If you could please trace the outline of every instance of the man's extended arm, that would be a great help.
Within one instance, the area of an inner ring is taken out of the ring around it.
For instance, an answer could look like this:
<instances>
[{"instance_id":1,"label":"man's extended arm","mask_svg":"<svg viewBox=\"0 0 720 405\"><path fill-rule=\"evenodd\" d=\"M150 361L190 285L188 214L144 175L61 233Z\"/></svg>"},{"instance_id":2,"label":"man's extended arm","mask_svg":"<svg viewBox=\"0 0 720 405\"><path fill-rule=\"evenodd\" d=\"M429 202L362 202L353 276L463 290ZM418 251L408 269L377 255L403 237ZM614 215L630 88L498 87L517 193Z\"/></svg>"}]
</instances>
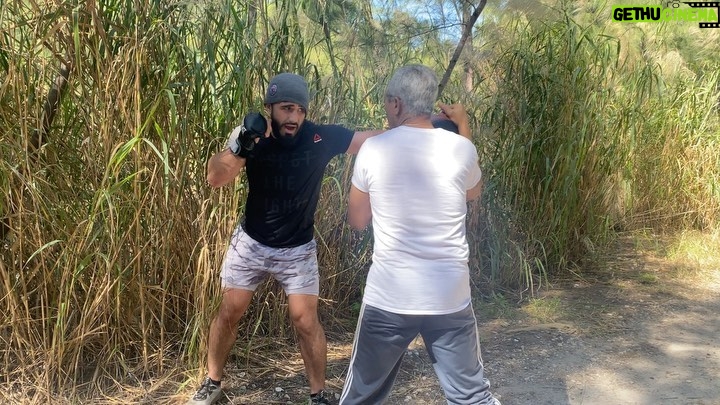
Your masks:
<instances>
[{"instance_id":1,"label":"man's extended arm","mask_svg":"<svg viewBox=\"0 0 720 405\"><path fill-rule=\"evenodd\" d=\"M350 144L346 152L348 154L357 154L360 148L365 141L369 138L380 134L386 131L384 130L371 130L367 131L363 131L355 132L353 136Z\"/></svg>"}]
</instances>

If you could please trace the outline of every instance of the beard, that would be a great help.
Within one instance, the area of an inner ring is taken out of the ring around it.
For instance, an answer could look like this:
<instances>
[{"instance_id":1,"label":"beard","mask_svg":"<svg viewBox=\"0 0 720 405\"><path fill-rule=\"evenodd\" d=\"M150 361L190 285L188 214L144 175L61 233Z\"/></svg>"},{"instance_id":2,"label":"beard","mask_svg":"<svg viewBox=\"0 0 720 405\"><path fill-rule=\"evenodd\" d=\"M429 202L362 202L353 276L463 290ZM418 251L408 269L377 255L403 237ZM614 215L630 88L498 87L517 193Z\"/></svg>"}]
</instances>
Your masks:
<instances>
[{"instance_id":1,"label":"beard","mask_svg":"<svg viewBox=\"0 0 720 405\"><path fill-rule=\"evenodd\" d=\"M297 143L298 139L297 135L300 130L300 126L298 126L294 134L286 133L282 131L282 127L285 123L279 123L276 119L271 116L271 121L272 137L280 146L285 147L292 147Z\"/></svg>"}]
</instances>

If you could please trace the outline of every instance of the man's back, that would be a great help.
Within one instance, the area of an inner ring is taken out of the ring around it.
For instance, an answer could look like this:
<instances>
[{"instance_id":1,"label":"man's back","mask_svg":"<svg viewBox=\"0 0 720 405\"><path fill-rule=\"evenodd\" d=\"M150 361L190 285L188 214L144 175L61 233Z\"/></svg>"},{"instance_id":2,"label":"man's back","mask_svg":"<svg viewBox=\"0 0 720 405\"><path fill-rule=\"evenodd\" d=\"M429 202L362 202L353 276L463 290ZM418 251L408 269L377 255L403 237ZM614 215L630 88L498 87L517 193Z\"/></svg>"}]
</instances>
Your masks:
<instances>
[{"instance_id":1,"label":"man's back","mask_svg":"<svg viewBox=\"0 0 720 405\"><path fill-rule=\"evenodd\" d=\"M477 153L471 142L462 136L438 129L423 129L400 126L365 142L358 156L352 183L360 190L369 193L375 239L372 269L368 277L366 300L383 309L403 313L449 313L466 306L469 298L468 267L468 248L465 234L466 192L480 181L480 170L477 164Z\"/></svg>"}]
</instances>

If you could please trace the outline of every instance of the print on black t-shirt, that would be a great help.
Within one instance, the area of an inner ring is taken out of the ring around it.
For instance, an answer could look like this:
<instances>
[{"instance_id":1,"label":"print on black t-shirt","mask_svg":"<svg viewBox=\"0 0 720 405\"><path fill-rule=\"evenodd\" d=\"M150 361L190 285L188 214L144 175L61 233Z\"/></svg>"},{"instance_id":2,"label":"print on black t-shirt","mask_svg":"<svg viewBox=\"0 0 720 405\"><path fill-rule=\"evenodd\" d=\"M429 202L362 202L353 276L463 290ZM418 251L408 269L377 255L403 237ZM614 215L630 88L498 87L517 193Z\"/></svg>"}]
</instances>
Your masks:
<instances>
[{"instance_id":1,"label":"print on black t-shirt","mask_svg":"<svg viewBox=\"0 0 720 405\"><path fill-rule=\"evenodd\" d=\"M285 146L273 138L264 138L256 145L254 156L247 161L246 166L249 188L245 209L245 217L242 224L244 230L255 240L267 246L276 247L292 247L304 244L313 239L314 214L318 202L325 168L333 156L346 152L352 139L353 132L341 126L333 125L317 125L309 121L305 121L298 132L296 142L291 146Z\"/></svg>"}]
</instances>

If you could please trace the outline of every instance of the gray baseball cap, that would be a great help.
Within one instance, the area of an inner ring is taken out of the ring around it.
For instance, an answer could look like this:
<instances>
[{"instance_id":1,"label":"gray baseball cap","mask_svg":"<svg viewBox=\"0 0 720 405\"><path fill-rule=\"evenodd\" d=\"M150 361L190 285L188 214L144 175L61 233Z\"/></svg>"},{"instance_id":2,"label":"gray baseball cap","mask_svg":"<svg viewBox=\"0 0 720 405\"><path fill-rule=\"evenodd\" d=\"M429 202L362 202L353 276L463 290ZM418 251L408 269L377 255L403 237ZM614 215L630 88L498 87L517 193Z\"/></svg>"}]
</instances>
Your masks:
<instances>
[{"instance_id":1,"label":"gray baseball cap","mask_svg":"<svg viewBox=\"0 0 720 405\"><path fill-rule=\"evenodd\" d=\"M309 101L309 95L307 83L303 77L292 73L282 73L273 77L269 83L264 101L265 104L272 104L280 102L290 102L298 104L307 110Z\"/></svg>"}]
</instances>

